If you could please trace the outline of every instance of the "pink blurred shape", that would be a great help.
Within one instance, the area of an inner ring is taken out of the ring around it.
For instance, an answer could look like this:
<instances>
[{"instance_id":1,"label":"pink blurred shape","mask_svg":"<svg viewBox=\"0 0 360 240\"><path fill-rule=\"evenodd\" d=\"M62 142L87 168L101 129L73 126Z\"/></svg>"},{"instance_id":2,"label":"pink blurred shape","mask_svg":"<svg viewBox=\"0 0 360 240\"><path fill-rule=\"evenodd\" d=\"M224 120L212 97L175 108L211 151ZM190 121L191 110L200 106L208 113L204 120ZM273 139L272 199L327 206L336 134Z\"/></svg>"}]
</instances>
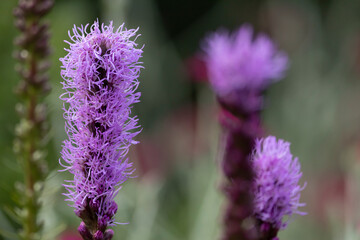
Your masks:
<instances>
[{"instance_id":1,"label":"pink blurred shape","mask_svg":"<svg viewBox=\"0 0 360 240\"><path fill-rule=\"evenodd\" d=\"M59 240L82 240L82 239L78 233L74 231L70 230L66 230L68 231L63 232L60 236Z\"/></svg>"}]
</instances>

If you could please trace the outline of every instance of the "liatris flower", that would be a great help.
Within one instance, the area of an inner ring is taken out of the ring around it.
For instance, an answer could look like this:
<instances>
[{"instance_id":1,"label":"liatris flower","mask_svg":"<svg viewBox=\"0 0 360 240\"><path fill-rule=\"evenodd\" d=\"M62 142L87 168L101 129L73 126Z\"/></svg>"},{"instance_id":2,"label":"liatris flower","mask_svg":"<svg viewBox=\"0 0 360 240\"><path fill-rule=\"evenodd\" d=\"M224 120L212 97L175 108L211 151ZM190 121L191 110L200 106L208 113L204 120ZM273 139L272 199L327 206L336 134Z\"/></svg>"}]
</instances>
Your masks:
<instances>
[{"instance_id":1,"label":"liatris flower","mask_svg":"<svg viewBox=\"0 0 360 240\"><path fill-rule=\"evenodd\" d=\"M282 78L285 70L288 64L287 58L284 53L277 51L277 49L270 39L265 35L261 34L253 40L253 30L250 25L243 25L239 30L231 35L224 31L220 31L210 36L205 43L206 59L208 71L211 84L218 97L231 104L241 105L241 108L252 111L260 108L262 100L260 96L262 91L266 89L270 84Z\"/></svg>"},{"instance_id":2,"label":"liatris flower","mask_svg":"<svg viewBox=\"0 0 360 240\"><path fill-rule=\"evenodd\" d=\"M258 235L254 228L245 223L253 217L253 200L252 183L254 179L254 174L249 158L255 145L255 139L261 136L260 117L260 111L262 107L262 92L273 82L281 78L287 66L287 57L282 53L277 51L270 39L263 34L253 40L252 35L253 31L250 26L244 25L233 36L225 32L219 32L208 37L205 43L205 59L211 84L221 106L220 121L223 126L225 136L223 138L224 153L222 165L227 181L224 186L224 190L228 198L228 204L224 218L224 227L223 240L244 239L256 239Z\"/></svg>"},{"instance_id":3,"label":"liatris flower","mask_svg":"<svg viewBox=\"0 0 360 240\"><path fill-rule=\"evenodd\" d=\"M139 60L143 52L132 39L138 36L135 29L127 30L122 24L115 32L111 21L109 25L101 25L96 21L90 28L73 26L73 34L68 33L73 42L67 42L70 46L65 57L59 60L63 63L61 74L64 80L63 87L66 91L61 97L64 102L64 117L66 121L65 126L69 139L64 141L62 157L66 164L65 169L74 174L74 179L64 185L69 192L65 194L68 201L72 201L75 212L83 221L79 227L79 231L84 239L111 239L113 234L111 229L106 230L107 226L114 224L114 218L117 208L114 198L121 186L132 174L132 165L126 157L130 145L138 143L133 139L139 132L138 118L130 116L133 103L139 102L140 93L135 91L139 84L138 79L141 67Z\"/></svg>"},{"instance_id":4,"label":"liatris flower","mask_svg":"<svg viewBox=\"0 0 360 240\"><path fill-rule=\"evenodd\" d=\"M306 205L300 202L300 193L305 186L299 186L299 181L302 175L298 158L293 158L290 149L290 143L280 139L278 140L272 136L257 141L254 153L252 157L252 163L255 174L253 186L254 197L254 214L262 231L262 239L270 240L275 238L278 230L285 228L290 218L294 214L305 215L298 208ZM288 218L284 220L285 216Z\"/></svg>"},{"instance_id":5,"label":"liatris flower","mask_svg":"<svg viewBox=\"0 0 360 240\"><path fill-rule=\"evenodd\" d=\"M47 71L50 65L48 58L50 53L49 40L49 28L48 24L44 23L44 17L51 9L53 5L53 0L19 0L17 7L14 9L15 25L21 33L15 40L15 44L18 48L14 54L19 62L16 68L22 78L18 85L15 93L21 98L21 102L17 104L16 109L21 118L15 129L16 138L14 142L14 150L22 167L24 178L24 184L16 184L19 186L18 207L13 213L16 217L17 223L20 219L23 229L19 231L21 239L39 239L42 225L38 218L38 213L41 206L39 199L47 173L47 165L45 160L46 152L47 136L49 128L47 120L47 108L44 102L44 96L48 94L50 90L49 79L47 75Z\"/></svg>"}]
</instances>

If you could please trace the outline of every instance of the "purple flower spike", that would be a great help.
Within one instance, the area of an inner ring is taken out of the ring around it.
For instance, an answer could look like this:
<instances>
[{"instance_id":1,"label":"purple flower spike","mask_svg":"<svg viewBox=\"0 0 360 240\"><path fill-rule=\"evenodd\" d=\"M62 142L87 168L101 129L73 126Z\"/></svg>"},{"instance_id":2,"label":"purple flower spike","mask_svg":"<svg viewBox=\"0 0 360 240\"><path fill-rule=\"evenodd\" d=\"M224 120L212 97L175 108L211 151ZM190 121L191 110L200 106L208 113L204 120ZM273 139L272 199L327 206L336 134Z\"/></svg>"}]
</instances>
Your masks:
<instances>
[{"instance_id":1,"label":"purple flower spike","mask_svg":"<svg viewBox=\"0 0 360 240\"><path fill-rule=\"evenodd\" d=\"M276 47L266 35L261 34L253 41L253 30L250 25L244 24L238 31L231 35L224 31L221 31L210 36L207 40L205 47L207 55L206 60L210 77L211 84L219 96L224 96L234 91L240 91L245 89L258 90L263 90L270 84L282 78L288 63L287 56L282 52L278 52Z\"/></svg>"},{"instance_id":2,"label":"purple flower spike","mask_svg":"<svg viewBox=\"0 0 360 240\"><path fill-rule=\"evenodd\" d=\"M81 218L95 239L102 239L108 225L113 225L117 206L113 199L125 181L131 176L133 169L126 156L130 146L137 143L133 138L140 132L137 117L130 117L132 104L139 102L140 93L136 92L141 66L139 60L142 55L142 48L138 48L135 39L139 36L134 29L128 30L122 25L115 31L111 21L109 25L100 25L97 20L92 26L78 27L74 26L72 33L68 33L73 42L67 42L70 46L65 57L60 59L62 66L61 74L64 80L63 85L65 92L60 98L64 101L64 117L66 121L65 126L69 139L64 141L61 154L64 163L60 163L64 168L74 175L74 179L69 181L63 186L69 191L65 195L75 209L75 213ZM109 233L106 238L111 239Z\"/></svg>"},{"instance_id":3,"label":"purple flower spike","mask_svg":"<svg viewBox=\"0 0 360 240\"><path fill-rule=\"evenodd\" d=\"M278 51L276 47L270 39L265 34L260 34L253 41L253 28L249 25L245 24L234 33L230 35L226 30L219 31L209 36L206 40L203 48L206 54L205 59L207 66L209 79L213 89L217 95L221 103L227 105L231 108L237 108L237 111L250 112L259 110L262 106L262 92L272 83L282 78L288 65L288 60L286 54Z\"/></svg>"},{"instance_id":4,"label":"purple flower spike","mask_svg":"<svg viewBox=\"0 0 360 240\"><path fill-rule=\"evenodd\" d=\"M299 207L305 206L305 204L300 202L300 192L304 189L305 185L301 187L299 181L302 175L298 159L293 157L290 151L290 143L280 139L278 140L272 136L257 141L252 160L255 176L253 188L254 194L254 214L259 223L261 231L276 234L277 231L286 227L290 217L294 214L305 215L305 213L298 210ZM283 220L286 215L287 219Z\"/></svg>"},{"instance_id":5,"label":"purple flower spike","mask_svg":"<svg viewBox=\"0 0 360 240\"><path fill-rule=\"evenodd\" d=\"M254 171L250 157L255 145L255 140L262 135L261 120L260 112L263 106L263 93L270 84L282 78L288 65L288 60L286 54L279 51L270 39L262 33L255 38L253 36L253 28L249 25L244 25L231 35L224 30L213 34L207 38L203 47L205 54L205 60L209 79L220 106L219 120L223 128L224 135L222 144L224 153L222 161L223 171L226 178L223 188L228 200L228 204L224 216L224 228L222 239L227 240L239 239L250 240L271 240L267 236L261 237L261 232L272 231L269 225L250 226L254 219L254 208L253 204L254 194L253 189Z\"/></svg>"}]
</instances>

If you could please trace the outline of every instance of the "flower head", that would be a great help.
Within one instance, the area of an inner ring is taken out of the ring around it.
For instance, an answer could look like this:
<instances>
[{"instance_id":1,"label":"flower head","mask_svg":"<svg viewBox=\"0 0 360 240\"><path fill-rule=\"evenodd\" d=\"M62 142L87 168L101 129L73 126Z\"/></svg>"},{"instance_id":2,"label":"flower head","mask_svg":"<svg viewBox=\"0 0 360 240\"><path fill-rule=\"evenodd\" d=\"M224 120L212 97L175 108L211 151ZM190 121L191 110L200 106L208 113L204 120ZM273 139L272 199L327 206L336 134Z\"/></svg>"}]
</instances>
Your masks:
<instances>
[{"instance_id":1,"label":"flower head","mask_svg":"<svg viewBox=\"0 0 360 240\"><path fill-rule=\"evenodd\" d=\"M221 97L238 92L251 91L263 91L269 84L282 78L288 62L287 57L284 53L278 52L276 47L266 35L261 34L253 40L253 30L250 25L244 25L232 35L224 31L220 31L209 36L205 43L204 49L206 53L206 60L210 81L215 92Z\"/></svg>"},{"instance_id":2,"label":"flower head","mask_svg":"<svg viewBox=\"0 0 360 240\"><path fill-rule=\"evenodd\" d=\"M285 228L289 219L284 220L284 216L290 217L294 214L304 215L305 213L299 211L298 208L304 206L305 204L299 202L300 198L300 193L304 187L299 186L299 181L302 175L300 169L300 165L297 158L294 158L290 152L290 143L280 139L278 140L272 136L266 137L268 138L258 140L256 143L255 151L252 157L252 162L255 174L253 189L254 193L254 214L257 219L265 223L270 224L272 228L279 229Z\"/></svg>"},{"instance_id":3,"label":"flower head","mask_svg":"<svg viewBox=\"0 0 360 240\"><path fill-rule=\"evenodd\" d=\"M61 74L64 80L63 85L65 92L60 98L64 101L64 117L66 121L65 126L69 139L64 141L61 154L65 164L61 163L69 172L73 174L74 178L64 185L68 191L66 200L71 201L77 215L83 219L87 228L94 227L90 232L100 230L103 234L107 225L113 224L113 217L117 210L117 205L113 200L119 189L121 184L131 176L133 164L128 162L126 155L131 145L137 143L133 139L139 132L138 118L130 116L133 103L139 102L140 93L136 91L139 83L137 79L141 68L139 60L143 52L132 39L138 36L135 29L128 30L122 25L115 31L111 21L109 25L101 25L96 21L89 29L89 25L78 27L74 26L72 34L68 33L73 42L67 42L70 46L65 57L60 59L62 66Z\"/></svg>"}]
</instances>

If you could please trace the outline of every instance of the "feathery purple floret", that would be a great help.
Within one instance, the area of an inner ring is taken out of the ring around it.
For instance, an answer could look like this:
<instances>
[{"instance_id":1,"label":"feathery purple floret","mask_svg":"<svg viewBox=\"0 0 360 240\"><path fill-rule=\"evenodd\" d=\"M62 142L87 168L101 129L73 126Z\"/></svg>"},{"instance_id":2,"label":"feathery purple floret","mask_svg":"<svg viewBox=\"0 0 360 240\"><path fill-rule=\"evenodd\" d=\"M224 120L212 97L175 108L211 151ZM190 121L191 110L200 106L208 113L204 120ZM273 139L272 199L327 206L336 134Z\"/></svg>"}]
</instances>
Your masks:
<instances>
[{"instance_id":1,"label":"feathery purple floret","mask_svg":"<svg viewBox=\"0 0 360 240\"><path fill-rule=\"evenodd\" d=\"M60 59L62 66L61 74L64 80L62 84L65 91L60 97L64 102L64 117L66 121L65 126L69 139L64 141L61 154L64 161L61 165L67 170L74 175L74 179L65 184L67 200L72 201L77 215L83 219L88 228L95 223L94 227L104 232L107 225L113 224L113 217L117 210L117 205L113 200L122 185L131 175L133 171L132 164L128 160L126 156L130 146L137 143L133 138L140 132L137 117L130 117L132 104L139 102L140 93L135 91L139 84L138 79L141 67L139 60L142 55L142 48L137 48L135 41L138 36L137 29L128 30L122 24L115 32L112 24L99 26L98 20L91 26L74 27L69 35L73 42L67 42L70 46L65 57ZM85 218L93 218L89 223Z\"/></svg>"},{"instance_id":2,"label":"feathery purple floret","mask_svg":"<svg viewBox=\"0 0 360 240\"><path fill-rule=\"evenodd\" d=\"M223 30L213 34L208 37L205 43L204 49L206 53L206 60L210 81L214 90L218 96L223 97L227 95L245 91L262 91L270 84L282 78L288 64L288 60L286 54L278 51L276 47L266 35L260 34L253 41L253 28L249 25L245 24L234 33L230 34Z\"/></svg>"},{"instance_id":3,"label":"feathery purple floret","mask_svg":"<svg viewBox=\"0 0 360 240\"><path fill-rule=\"evenodd\" d=\"M299 207L305 206L305 204L300 202L300 193L305 186L299 186L299 181L302 175L298 158L293 158L290 149L290 143L281 139L277 140L274 136L270 136L264 139L257 140L255 150L252 158L252 162L255 174L254 187L253 185L254 195L254 214L256 218L264 223L270 224L271 227L278 230L285 228L290 217L294 214L304 215L305 213L298 210ZM286 220L283 219L287 216Z\"/></svg>"}]
</instances>

